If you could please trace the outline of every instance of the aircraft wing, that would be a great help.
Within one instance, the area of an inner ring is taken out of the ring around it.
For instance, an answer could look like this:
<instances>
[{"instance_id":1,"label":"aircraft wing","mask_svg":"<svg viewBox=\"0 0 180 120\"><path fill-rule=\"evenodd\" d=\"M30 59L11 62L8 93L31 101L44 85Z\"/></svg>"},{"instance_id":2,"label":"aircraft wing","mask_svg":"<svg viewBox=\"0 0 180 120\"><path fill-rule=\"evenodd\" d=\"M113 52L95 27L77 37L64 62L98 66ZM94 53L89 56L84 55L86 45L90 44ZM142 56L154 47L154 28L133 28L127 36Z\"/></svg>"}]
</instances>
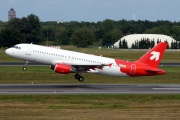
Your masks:
<instances>
[{"instance_id":1,"label":"aircraft wing","mask_svg":"<svg viewBox=\"0 0 180 120\"><path fill-rule=\"evenodd\" d=\"M76 64L70 66L81 68L79 69L81 70L90 71L91 70L95 70L96 68L101 69L105 66L106 66L108 65L100 64L85 64L87 65L83 64L85 65L80 64L82 65Z\"/></svg>"},{"instance_id":2,"label":"aircraft wing","mask_svg":"<svg viewBox=\"0 0 180 120\"><path fill-rule=\"evenodd\" d=\"M70 62L58 60L53 60L52 63L52 65L56 65L58 63L69 65L73 67L74 68L79 68L79 70L82 70L89 71L90 69L95 70L95 68L101 69L105 66L110 66L113 64L111 63L104 64L92 63L87 64L83 63L80 63L82 64Z\"/></svg>"}]
</instances>

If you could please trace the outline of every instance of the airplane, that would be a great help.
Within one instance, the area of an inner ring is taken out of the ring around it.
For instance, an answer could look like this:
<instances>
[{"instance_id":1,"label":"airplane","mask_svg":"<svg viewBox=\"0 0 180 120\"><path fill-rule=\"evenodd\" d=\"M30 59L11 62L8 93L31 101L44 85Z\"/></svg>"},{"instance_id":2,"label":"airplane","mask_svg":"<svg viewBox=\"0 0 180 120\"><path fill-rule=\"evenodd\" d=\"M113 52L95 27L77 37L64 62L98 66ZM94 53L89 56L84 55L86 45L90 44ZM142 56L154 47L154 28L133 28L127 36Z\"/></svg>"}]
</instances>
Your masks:
<instances>
[{"instance_id":1,"label":"airplane","mask_svg":"<svg viewBox=\"0 0 180 120\"><path fill-rule=\"evenodd\" d=\"M161 42L151 49L145 54L142 57L135 61L131 62L122 60L99 56L88 54L77 52L60 49L53 48L39 45L23 43L22 44L18 44L8 49L4 52L8 55L15 58L26 61L24 67L23 65L23 70L26 70L28 62L35 62L50 65L50 68L56 72L57 73L64 74L75 73L75 79L79 80L80 82L84 81L84 79L82 75L83 72L100 74L114 76L127 76L131 77L140 76L149 76L166 74L167 73L163 70L158 68L158 66L167 47L168 43L164 42Z\"/></svg>"}]
</instances>

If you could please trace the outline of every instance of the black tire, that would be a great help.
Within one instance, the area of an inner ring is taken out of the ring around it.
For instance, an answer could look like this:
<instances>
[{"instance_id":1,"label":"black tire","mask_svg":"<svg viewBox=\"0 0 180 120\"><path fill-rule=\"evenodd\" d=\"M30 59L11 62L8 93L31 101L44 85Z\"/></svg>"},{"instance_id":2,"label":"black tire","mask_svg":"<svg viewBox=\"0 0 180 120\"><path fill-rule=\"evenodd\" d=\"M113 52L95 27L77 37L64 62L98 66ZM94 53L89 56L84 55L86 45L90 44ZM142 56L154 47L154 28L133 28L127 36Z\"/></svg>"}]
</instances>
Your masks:
<instances>
[{"instance_id":1,"label":"black tire","mask_svg":"<svg viewBox=\"0 0 180 120\"><path fill-rule=\"evenodd\" d=\"M78 75L77 73L75 76L75 79L79 79L80 77L79 73Z\"/></svg>"},{"instance_id":2,"label":"black tire","mask_svg":"<svg viewBox=\"0 0 180 120\"><path fill-rule=\"evenodd\" d=\"M85 81L84 80L84 78L80 76L78 80L81 82Z\"/></svg>"},{"instance_id":3,"label":"black tire","mask_svg":"<svg viewBox=\"0 0 180 120\"><path fill-rule=\"evenodd\" d=\"M27 68L25 67L23 67L23 69L25 72Z\"/></svg>"}]
</instances>

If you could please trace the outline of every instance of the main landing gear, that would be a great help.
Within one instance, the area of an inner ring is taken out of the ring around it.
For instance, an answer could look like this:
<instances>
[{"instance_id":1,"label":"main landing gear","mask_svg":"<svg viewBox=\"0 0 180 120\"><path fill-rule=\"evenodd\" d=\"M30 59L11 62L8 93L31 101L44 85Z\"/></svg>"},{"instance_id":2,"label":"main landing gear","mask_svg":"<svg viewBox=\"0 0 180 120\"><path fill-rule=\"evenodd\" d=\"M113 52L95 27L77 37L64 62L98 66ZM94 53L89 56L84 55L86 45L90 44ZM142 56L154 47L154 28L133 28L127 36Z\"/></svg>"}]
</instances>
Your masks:
<instances>
[{"instance_id":1,"label":"main landing gear","mask_svg":"<svg viewBox=\"0 0 180 120\"><path fill-rule=\"evenodd\" d=\"M28 69L27 68L28 61L26 61L24 66L23 69L24 71Z\"/></svg>"},{"instance_id":2,"label":"main landing gear","mask_svg":"<svg viewBox=\"0 0 180 120\"><path fill-rule=\"evenodd\" d=\"M81 82L85 81L84 80L84 78L80 75L77 73L75 75L75 79L77 79Z\"/></svg>"}]
</instances>

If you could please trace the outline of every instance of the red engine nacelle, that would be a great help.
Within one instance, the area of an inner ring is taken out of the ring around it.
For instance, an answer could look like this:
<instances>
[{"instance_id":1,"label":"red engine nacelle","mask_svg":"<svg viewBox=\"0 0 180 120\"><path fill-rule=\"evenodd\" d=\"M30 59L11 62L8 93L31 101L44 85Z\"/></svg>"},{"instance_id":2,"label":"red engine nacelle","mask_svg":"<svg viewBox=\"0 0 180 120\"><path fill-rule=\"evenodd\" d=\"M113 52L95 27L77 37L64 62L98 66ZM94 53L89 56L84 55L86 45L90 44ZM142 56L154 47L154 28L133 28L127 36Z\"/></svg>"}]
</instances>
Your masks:
<instances>
[{"instance_id":1,"label":"red engine nacelle","mask_svg":"<svg viewBox=\"0 0 180 120\"><path fill-rule=\"evenodd\" d=\"M51 69L58 73L63 74L69 74L71 71L71 66L64 64L57 63L55 66L50 66Z\"/></svg>"}]
</instances>

